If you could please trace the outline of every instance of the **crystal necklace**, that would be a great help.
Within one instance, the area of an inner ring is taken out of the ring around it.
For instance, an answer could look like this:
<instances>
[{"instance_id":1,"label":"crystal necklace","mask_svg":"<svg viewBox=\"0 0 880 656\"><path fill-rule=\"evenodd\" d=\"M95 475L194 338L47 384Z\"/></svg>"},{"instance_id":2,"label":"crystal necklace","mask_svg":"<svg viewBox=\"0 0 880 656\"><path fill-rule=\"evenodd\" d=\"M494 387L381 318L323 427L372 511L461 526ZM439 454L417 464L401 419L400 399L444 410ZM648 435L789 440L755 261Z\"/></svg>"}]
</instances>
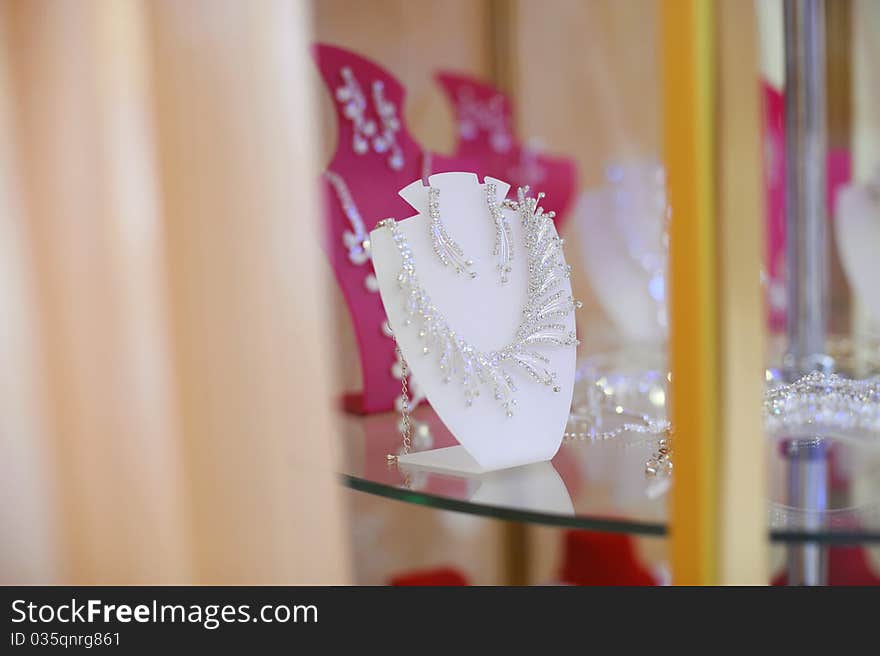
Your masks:
<instances>
[{"instance_id":1,"label":"crystal necklace","mask_svg":"<svg viewBox=\"0 0 880 656\"><path fill-rule=\"evenodd\" d=\"M766 431L772 435L802 432L805 428L816 435L824 432L859 435L867 433L875 438L880 432L880 379L850 379L820 372L812 372L791 383L778 386L765 391L763 410Z\"/></svg>"},{"instance_id":2,"label":"crystal necklace","mask_svg":"<svg viewBox=\"0 0 880 656\"><path fill-rule=\"evenodd\" d=\"M565 442L584 441L592 443L616 439L625 433L637 434L657 440L655 450L645 464L644 473L647 478L666 478L672 474L672 427L667 419L655 417L625 409L623 399L618 397L620 387L626 388L627 384L618 380L613 387L608 384L604 376L596 380L588 381L585 386L585 395L583 408L572 408L563 438ZM604 411L609 411L620 421L616 426L603 428L599 422L600 416ZM632 446L641 446L643 442L637 442Z\"/></svg>"},{"instance_id":3,"label":"crystal necklace","mask_svg":"<svg viewBox=\"0 0 880 656\"><path fill-rule=\"evenodd\" d=\"M496 350L482 351L472 345L450 326L419 281L414 257L409 244L394 219L385 219L378 224L389 231L401 257L401 266L397 279L404 299L407 325L416 324L425 355L434 351L446 383L456 381L463 387L466 405L470 407L482 388L489 388L509 417L513 415L517 387L509 371L522 371L534 380L559 392L556 372L550 369L550 360L535 348L543 346L570 347L579 344L575 334L559 321L582 305L563 289L558 289L570 275L570 267L565 264L562 251L563 240L556 235L552 221L539 205L543 193L534 198L526 197L528 187L518 189L518 205L525 243L529 276L527 297L522 312L523 317L511 342Z\"/></svg>"},{"instance_id":4,"label":"crystal necklace","mask_svg":"<svg viewBox=\"0 0 880 656\"><path fill-rule=\"evenodd\" d=\"M771 436L794 436L802 434L821 440L820 435L829 434L840 437L867 436L871 442L880 434L880 379L847 379L834 374L811 372L789 384L783 384L764 390L763 413L765 432ZM612 429L601 432L592 427L582 431L567 430L563 439L570 440L601 441L614 438L625 432L658 435L658 448L645 465L645 474L650 477L662 477L672 474L672 446L673 428L668 420L635 415L635 421L627 421ZM616 405L616 414L631 415L620 405ZM605 388L603 396L617 404ZM569 424L581 420L571 414Z\"/></svg>"}]
</instances>

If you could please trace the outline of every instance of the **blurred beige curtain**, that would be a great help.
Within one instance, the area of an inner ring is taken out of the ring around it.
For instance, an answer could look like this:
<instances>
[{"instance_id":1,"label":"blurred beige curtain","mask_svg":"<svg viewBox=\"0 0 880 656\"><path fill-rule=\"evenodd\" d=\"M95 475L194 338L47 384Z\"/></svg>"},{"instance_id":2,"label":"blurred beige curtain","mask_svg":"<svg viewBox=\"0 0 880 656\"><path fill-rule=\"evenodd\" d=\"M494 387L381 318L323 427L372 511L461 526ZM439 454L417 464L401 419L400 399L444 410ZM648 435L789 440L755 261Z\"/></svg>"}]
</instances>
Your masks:
<instances>
[{"instance_id":1,"label":"blurred beige curtain","mask_svg":"<svg viewBox=\"0 0 880 656\"><path fill-rule=\"evenodd\" d=\"M349 580L339 494L336 483L328 373L331 357L316 245L312 109L306 75L308 17L298 0L249 2L233 0L12 0L0 4L0 472L2 478L0 583L342 583Z\"/></svg>"}]
</instances>

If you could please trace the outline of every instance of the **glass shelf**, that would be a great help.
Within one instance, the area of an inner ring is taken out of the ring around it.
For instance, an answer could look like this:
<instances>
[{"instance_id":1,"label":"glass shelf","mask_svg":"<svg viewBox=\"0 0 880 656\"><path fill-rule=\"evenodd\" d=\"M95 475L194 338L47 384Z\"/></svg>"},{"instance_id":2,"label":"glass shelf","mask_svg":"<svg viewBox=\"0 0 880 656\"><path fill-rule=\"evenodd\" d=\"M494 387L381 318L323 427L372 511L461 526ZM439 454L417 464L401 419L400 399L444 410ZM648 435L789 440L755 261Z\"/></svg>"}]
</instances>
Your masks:
<instances>
[{"instance_id":1,"label":"glass shelf","mask_svg":"<svg viewBox=\"0 0 880 656\"><path fill-rule=\"evenodd\" d=\"M667 497L672 481L645 477L644 464L657 447L657 437L625 433L606 441L566 441L552 461L470 477L408 468L386 463L386 453L396 453L400 446L399 416L392 413L366 417L342 416L343 478L346 485L356 490L424 506L506 520L585 529L659 536L667 534ZM880 541L880 448L857 440L832 438L794 442L768 440L768 527L771 540L779 542L807 542L856 543ZM451 446L457 443L430 408L420 407L413 415L427 430L415 439L416 449Z\"/></svg>"}]
</instances>

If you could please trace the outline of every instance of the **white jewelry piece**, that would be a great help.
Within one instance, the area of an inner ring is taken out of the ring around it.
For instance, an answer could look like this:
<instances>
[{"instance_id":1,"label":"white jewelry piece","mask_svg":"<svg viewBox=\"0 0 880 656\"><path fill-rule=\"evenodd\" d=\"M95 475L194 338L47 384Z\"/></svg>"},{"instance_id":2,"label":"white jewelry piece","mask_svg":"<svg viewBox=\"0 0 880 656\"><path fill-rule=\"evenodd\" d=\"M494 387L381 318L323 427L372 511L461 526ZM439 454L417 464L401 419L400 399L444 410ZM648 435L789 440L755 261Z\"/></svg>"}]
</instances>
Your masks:
<instances>
[{"instance_id":1,"label":"white jewelry piece","mask_svg":"<svg viewBox=\"0 0 880 656\"><path fill-rule=\"evenodd\" d=\"M324 172L324 176L333 187L345 215L351 225L352 230L346 230L342 236L343 243L348 253L349 260L356 265L362 265L370 259L371 246L369 237L361 215L344 180L336 173L328 170Z\"/></svg>"},{"instance_id":2,"label":"white jewelry piece","mask_svg":"<svg viewBox=\"0 0 880 656\"><path fill-rule=\"evenodd\" d=\"M459 90L458 101L460 117L459 126L459 132L464 140L474 140L478 135L480 130L485 130L489 135L489 141L491 149L498 153L506 153L511 149L513 142L510 126L504 111L504 98L499 94L485 101L478 100L470 87L464 87Z\"/></svg>"},{"instance_id":3,"label":"white jewelry piece","mask_svg":"<svg viewBox=\"0 0 880 656\"><path fill-rule=\"evenodd\" d=\"M605 430L600 430L570 415L569 421L572 431L567 429L563 435L564 440L577 440L597 442L614 439L624 433L633 433L649 435L660 435L669 433L671 429L669 422L663 419L655 419L648 416L621 411L620 414L624 421L616 426ZM584 430L575 430L576 426L572 426L572 424L584 426Z\"/></svg>"},{"instance_id":4,"label":"white jewelry piece","mask_svg":"<svg viewBox=\"0 0 880 656\"><path fill-rule=\"evenodd\" d=\"M495 184L486 182L485 188L488 207L495 227L495 243L492 255L497 259L497 268L500 274L501 284L508 282L508 275L511 271L511 263L513 256L511 230L509 222L497 200L497 190ZM547 215L552 219L552 212Z\"/></svg>"},{"instance_id":5,"label":"white jewelry piece","mask_svg":"<svg viewBox=\"0 0 880 656\"><path fill-rule=\"evenodd\" d=\"M375 80L372 89L374 106L382 125L382 131L373 138L373 148L378 153L389 153L387 163L392 170L401 170L405 163L403 152L396 140L396 134L400 129L400 123L394 103L386 99L384 95L384 83L380 80Z\"/></svg>"},{"instance_id":6,"label":"white jewelry piece","mask_svg":"<svg viewBox=\"0 0 880 656\"><path fill-rule=\"evenodd\" d=\"M350 68L344 66L340 72L344 84L336 89L336 100L343 104L343 114L353 125L352 149L356 154L362 155L368 152L370 145L370 141L376 134L377 128L374 121L365 117L367 107L365 98L361 88Z\"/></svg>"},{"instance_id":7,"label":"white jewelry piece","mask_svg":"<svg viewBox=\"0 0 880 656\"><path fill-rule=\"evenodd\" d=\"M433 248L436 255L445 266L452 266L457 273L467 272L472 279L477 276L476 272L470 270L473 265L473 260L466 259L461 248L448 234L441 220L439 201L440 190L429 186L428 191L429 227Z\"/></svg>"},{"instance_id":8,"label":"white jewelry piece","mask_svg":"<svg viewBox=\"0 0 880 656\"><path fill-rule=\"evenodd\" d=\"M389 231L401 257L401 268L397 278L404 298L408 324L415 322L425 355L436 352L438 365L445 374L444 382L458 381L464 389L465 403L469 407L484 386L490 388L508 416L512 416L516 401L514 394L517 388L508 369L517 369L557 392L561 389L556 383L557 374L549 368L550 360L536 349L547 346L572 347L579 343L574 332L569 332L565 325L553 322L582 306L559 287L570 274L570 268L564 262L561 240L556 236L551 219L538 205L538 199L525 197L528 188L519 188L518 203L528 261L529 281L522 319L511 342L497 350L483 352L469 343L450 327L419 281L411 248L394 219L385 219L378 224Z\"/></svg>"},{"instance_id":9,"label":"white jewelry piece","mask_svg":"<svg viewBox=\"0 0 880 656\"><path fill-rule=\"evenodd\" d=\"M669 380L658 371L647 371L634 375L601 373L588 365L587 369L579 371L579 376L586 377L583 399L574 404L563 438L568 441L598 442L615 439L625 433L643 435L657 440L656 449L645 463L644 474L650 478L666 478L672 474L672 428L670 422L662 416L654 416L625 407L627 397L647 393L647 400L653 406L659 402L665 406L665 390L658 385L659 380ZM624 444L643 445L643 440ZM606 414L612 421L606 424Z\"/></svg>"}]
</instances>

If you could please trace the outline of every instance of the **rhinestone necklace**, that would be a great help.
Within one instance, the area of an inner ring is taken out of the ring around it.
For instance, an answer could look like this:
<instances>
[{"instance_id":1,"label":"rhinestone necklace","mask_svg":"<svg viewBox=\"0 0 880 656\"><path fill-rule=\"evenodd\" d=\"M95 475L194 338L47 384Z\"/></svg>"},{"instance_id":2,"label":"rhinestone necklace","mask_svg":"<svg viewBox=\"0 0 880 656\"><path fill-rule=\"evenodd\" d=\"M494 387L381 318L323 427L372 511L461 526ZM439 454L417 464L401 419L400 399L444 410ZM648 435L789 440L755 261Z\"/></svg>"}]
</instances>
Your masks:
<instances>
[{"instance_id":1,"label":"rhinestone necklace","mask_svg":"<svg viewBox=\"0 0 880 656\"><path fill-rule=\"evenodd\" d=\"M644 439L656 440L656 447L650 458L645 462L644 472L647 478L665 478L672 474L672 428L669 420L625 408L626 401L619 395L622 389L626 397L626 388L640 388L641 380L629 380L629 376L616 376L614 386L610 385L603 374L587 369L588 374L580 370L578 375L586 378L582 401L575 401L563 437L564 442L582 441L591 443L615 440L625 433L642 435L642 440L624 442L624 446L644 446ZM614 426L603 426L605 412L616 419L618 423ZM593 379L590 374L600 375L599 379Z\"/></svg>"},{"instance_id":2,"label":"rhinestone necklace","mask_svg":"<svg viewBox=\"0 0 880 656\"><path fill-rule=\"evenodd\" d=\"M770 435L835 433L845 435L869 435L873 438L880 434L880 379L851 379L821 372L811 372L793 382L768 389L764 392L763 413L765 432ZM672 473L672 427L668 420L656 419L643 415L604 432L591 428L581 431L567 430L563 439L570 440L601 441L614 438L625 432L663 436L658 441L658 448L645 465L645 475L654 477L667 476ZM616 414L629 414L618 404ZM569 419L570 424L577 419L573 414Z\"/></svg>"},{"instance_id":3,"label":"rhinestone necklace","mask_svg":"<svg viewBox=\"0 0 880 656\"><path fill-rule=\"evenodd\" d=\"M543 193L534 198L526 197L528 187L518 189L518 205L525 243L529 276L527 297L522 312L523 317L511 342L497 350L482 351L472 345L450 326L419 281L413 254L408 242L394 219L385 219L378 224L389 231L401 257L401 266L397 280L403 296L407 325L416 324L425 356L434 351L445 383L455 380L464 388L465 404L470 407L482 388L489 388L509 418L514 413L516 387L509 370L519 370L534 380L559 392L556 372L551 369L549 359L534 348L544 346L571 347L579 344L575 334L557 321L580 307L581 303L560 287L570 274L570 267L565 264L562 251L563 240L555 234L552 221L539 205Z\"/></svg>"},{"instance_id":4,"label":"rhinestone necklace","mask_svg":"<svg viewBox=\"0 0 880 656\"><path fill-rule=\"evenodd\" d=\"M812 372L792 383L767 390L764 396L764 416L765 428L769 434L782 434L789 431L796 432L808 427L818 431L825 429L831 432L858 433L869 433L873 435L880 433L880 379L847 379L834 374Z\"/></svg>"}]
</instances>

